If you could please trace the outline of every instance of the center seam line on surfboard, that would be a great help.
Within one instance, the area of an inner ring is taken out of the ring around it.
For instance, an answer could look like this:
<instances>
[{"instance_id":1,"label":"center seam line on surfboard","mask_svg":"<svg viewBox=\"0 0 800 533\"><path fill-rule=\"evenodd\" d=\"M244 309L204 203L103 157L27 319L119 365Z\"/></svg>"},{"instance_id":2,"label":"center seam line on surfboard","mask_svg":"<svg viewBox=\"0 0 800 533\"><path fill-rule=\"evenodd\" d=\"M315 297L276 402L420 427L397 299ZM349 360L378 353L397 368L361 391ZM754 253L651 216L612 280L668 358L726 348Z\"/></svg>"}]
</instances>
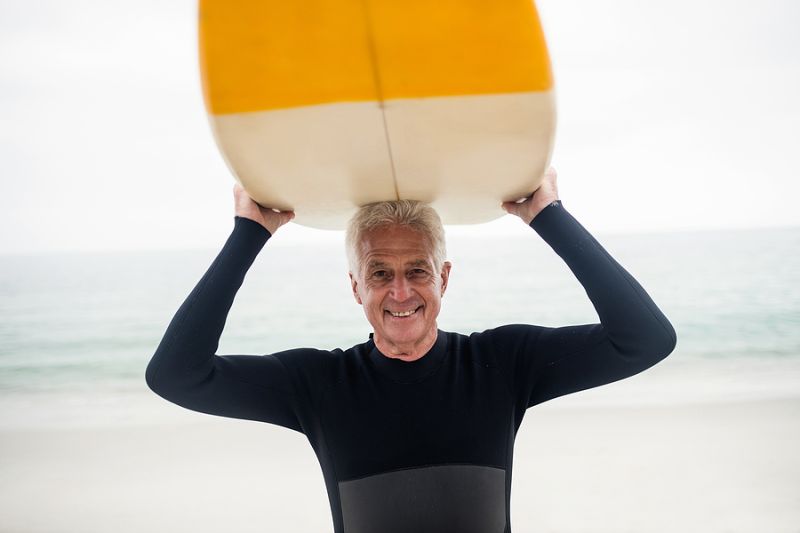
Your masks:
<instances>
[{"instance_id":1,"label":"center seam line on surfboard","mask_svg":"<svg viewBox=\"0 0 800 533\"><path fill-rule=\"evenodd\" d=\"M377 55L372 30L372 21L369 6L369 0L362 0L366 22L366 30L370 60L372 64L374 81L378 95L378 103L380 107L389 159L396 199L400 200L399 190L396 173L391 144L389 139L389 135L384 100L377 59Z\"/></svg>"}]
</instances>

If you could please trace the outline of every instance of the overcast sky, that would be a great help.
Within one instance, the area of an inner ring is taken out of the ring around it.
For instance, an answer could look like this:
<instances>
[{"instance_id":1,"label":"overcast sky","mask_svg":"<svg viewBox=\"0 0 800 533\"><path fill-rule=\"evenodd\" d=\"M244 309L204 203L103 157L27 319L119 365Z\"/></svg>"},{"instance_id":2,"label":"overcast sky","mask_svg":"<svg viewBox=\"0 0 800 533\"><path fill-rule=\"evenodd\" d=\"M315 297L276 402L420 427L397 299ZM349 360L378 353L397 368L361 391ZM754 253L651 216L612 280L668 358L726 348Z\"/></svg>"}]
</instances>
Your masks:
<instances>
[{"instance_id":1,"label":"overcast sky","mask_svg":"<svg viewBox=\"0 0 800 533\"><path fill-rule=\"evenodd\" d=\"M642 2L638 0L542 0L538 4L552 56L558 97L559 124L553 163L559 171L559 187L565 206L591 230L600 233L800 225L800 101L800 1L676 0L672 2ZM201 98L196 45L196 6L194 0L81 0L0 0L0 224L0 251L218 248L232 227L232 179L212 139ZM452 229L456 233L506 233L524 230L519 222L508 217L489 224ZM281 231L283 241L330 239L341 236L292 225Z\"/></svg>"}]
</instances>

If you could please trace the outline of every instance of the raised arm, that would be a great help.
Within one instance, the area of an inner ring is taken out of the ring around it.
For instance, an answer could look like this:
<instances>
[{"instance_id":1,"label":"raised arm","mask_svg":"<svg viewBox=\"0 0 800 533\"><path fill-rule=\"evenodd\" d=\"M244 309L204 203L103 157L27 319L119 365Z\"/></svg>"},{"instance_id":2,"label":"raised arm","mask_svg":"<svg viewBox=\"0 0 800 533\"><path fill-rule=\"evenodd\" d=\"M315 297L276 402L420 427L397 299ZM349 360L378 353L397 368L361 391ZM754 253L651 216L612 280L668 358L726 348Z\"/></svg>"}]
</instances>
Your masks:
<instances>
[{"instance_id":1,"label":"raised arm","mask_svg":"<svg viewBox=\"0 0 800 533\"><path fill-rule=\"evenodd\" d=\"M540 190L522 204L503 204L507 211L517 215L538 233L566 263L584 288L598 314L601 323L557 328L507 326L504 333L515 339L513 348L506 347L518 354L508 370L512 376L513 386L529 407L562 395L616 381L643 371L666 357L676 346L676 334L671 324L642 287L560 203L556 186L555 173L551 168Z\"/></svg>"},{"instance_id":2,"label":"raised arm","mask_svg":"<svg viewBox=\"0 0 800 533\"><path fill-rule=\"evenodd\" d=\"M236 205L233 230L223 247L207 271L177 311L147 367L145 376L148 386L161 397L186 408L215 415L264 421L302 431L293 410L292 388L282 363L274 356L229 355L217 356L216 352L229 310L249 268L271 235L283 224L293 217L293 213L276 213L257 206L238 185L234 190Z\"/></svg>"}]
</instances>

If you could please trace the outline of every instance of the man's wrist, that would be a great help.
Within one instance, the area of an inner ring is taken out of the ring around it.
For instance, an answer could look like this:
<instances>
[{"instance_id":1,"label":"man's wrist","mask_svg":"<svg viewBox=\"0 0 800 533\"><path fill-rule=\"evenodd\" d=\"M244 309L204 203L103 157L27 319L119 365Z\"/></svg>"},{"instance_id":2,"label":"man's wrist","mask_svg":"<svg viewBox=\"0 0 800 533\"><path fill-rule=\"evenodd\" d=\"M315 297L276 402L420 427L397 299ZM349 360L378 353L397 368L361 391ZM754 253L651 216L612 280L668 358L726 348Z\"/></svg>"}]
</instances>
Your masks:
<instances>
[{"instance_id":1,"label":"man's wrist","mask_svg":"<svg viewBox=\"0 0 800 533\"><path fill-rule=\"evenodd\" d=\"M240 227L247 228L249 232L257 235L265 240L269 239L273 234L262 224L248 217L240 215L235 215L234 218L235 227Z\"/></svg>"},{"instance_id":2,"label":"man's wrist","mask_svg":"<svg viewBox=\"0 0 800 533\"><path fill-rule=\"evenodd\" d=\"M528 225L532 225L543 212L547 210L552 210L562 208L561 201L557 199L546 205L535 214Z\"/></svg>"}]
</instances>

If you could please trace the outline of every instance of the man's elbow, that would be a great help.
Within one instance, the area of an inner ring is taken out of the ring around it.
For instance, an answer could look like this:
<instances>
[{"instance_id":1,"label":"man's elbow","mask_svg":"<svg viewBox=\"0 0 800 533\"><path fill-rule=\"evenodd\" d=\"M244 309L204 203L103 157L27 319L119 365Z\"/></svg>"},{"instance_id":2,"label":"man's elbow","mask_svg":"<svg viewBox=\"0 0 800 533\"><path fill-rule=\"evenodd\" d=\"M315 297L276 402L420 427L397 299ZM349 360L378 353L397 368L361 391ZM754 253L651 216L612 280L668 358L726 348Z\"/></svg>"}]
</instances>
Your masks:
<instances>
[{"instance_id":1,"label":"man's elbow","mask_svg":"<svg viewBox=\"0 0 800 533\"><path fill-rule=\"evenodd\" d=\"M213 367L209 372L204 365L186 369L183 365L177 367L173 364L176 359L186 359L172 354L165 359L158 349L145 370L144 377L147 385L152 391L162 398L179 405L191 396L209 380L214 372Z\"/></svg>"},{"instance_id":2,"label":"man's elbow","mask_svg":"<svg viewBox=\"0 0 800 533\"><path fill-rule=\"evenodd\" d=\"M654 329L640 345L637 350L636 356L644 361L648 368L656 364L664 359L673 352L677 344L677 335L672 325L667 321L659 322L659 327Z\"/></svg>"},{"instance_id":3,"label":"man's elbow","mask_svg":"<svg viewBox=\"0 0 800 533\"><path fill-rule=\"evenodd\" d=\"M675 329L669 321L665 320L663 324L663 333L660 337L659 345L657 350L660 355L660 359L663 359L673 352L677 344L677 335Z\"/></svg>"},{"instance_id":4,"label":"man's elbow","mask_svg":"<svg viewBox=\"0 0 800 533\"><path fill-rule=\"evenodd\" d=\"M154 392L158 394L159 384L156 378L157 373L156 370L156 366L152 359L145 369L145 381L148 387Z\"/></svg>"},{"instance_id":5,"label":"man's elbow","mask_svg":"<svg viewBox=\"0 0 800 533\"><path fill-rule=\"evenodd\" d=\"M145 381L148 387L155 393L163 398L168 399L169 393L173 387L167 379L164 379L163 374L158 372L159 365L157 358L153 357L145 369Z\"/></svg>"},{"instance_id":6,"label":"man's elbow","mask_svg":"<svg viewBox=\"0 0 800 533\"><path fill-rule=\"evenodd\" d=\"M620 356L627 360L632 365L639 367L640 371L648 368L663 360L674 351L677 341L675 330L668 321L661 321L648 328L639 328L636 335L630 335L623 339L619 339L614 343Z\"/></svg>"}]
</instances>

